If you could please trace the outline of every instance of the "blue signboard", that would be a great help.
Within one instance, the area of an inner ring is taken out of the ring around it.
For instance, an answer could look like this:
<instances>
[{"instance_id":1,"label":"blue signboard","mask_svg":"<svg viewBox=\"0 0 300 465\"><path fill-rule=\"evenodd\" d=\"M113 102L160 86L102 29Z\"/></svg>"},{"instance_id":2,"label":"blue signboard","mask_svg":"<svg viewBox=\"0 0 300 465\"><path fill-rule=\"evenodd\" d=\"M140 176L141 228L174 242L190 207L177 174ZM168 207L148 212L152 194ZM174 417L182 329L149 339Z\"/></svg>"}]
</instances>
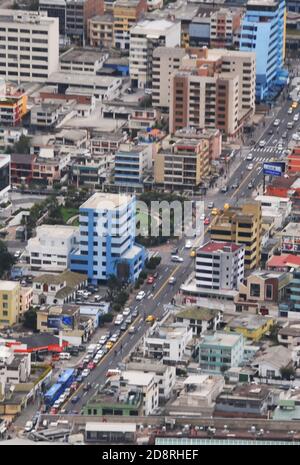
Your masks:
<instances>
[{"instance_id":1,"label":"blue signboard","mask_svg":"<svg viewBox=\"0 0 300 465\"><path fill-rule=\"evenodd\" d=\"M64 329L68 329L73 328L73 316L60 315L58 316L48 316L48 328Z\"/></svg>"},{"instance_id":2,"label":"blue signboard","mask_svg":"<svg viewBox=\"0 0 300 465\"><path fill-rule=\"evenodd\" d=\"M284 174L285 170L285 162L265 162L263 165L263 174L266 175L277 176L281 176Z\"/></svg>"}]
</instances>

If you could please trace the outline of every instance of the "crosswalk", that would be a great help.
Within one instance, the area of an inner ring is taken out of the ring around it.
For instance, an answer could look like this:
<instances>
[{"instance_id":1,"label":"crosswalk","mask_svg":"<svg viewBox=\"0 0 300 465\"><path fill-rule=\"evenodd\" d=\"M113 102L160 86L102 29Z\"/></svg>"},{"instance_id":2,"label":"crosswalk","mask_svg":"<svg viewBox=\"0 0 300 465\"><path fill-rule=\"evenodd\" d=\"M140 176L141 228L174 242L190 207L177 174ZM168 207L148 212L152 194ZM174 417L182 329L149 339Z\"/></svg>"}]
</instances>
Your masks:
<instances>
[{"instance_id":1,"label":"crosswalk","mask_svg":"<svg viewBox=\"0 0 300 465\"><path fill-rule=\"evenodd\" d=\"M282 152L282 150L278 149L276 145L274 146L259 147L255 149L255 152L264 153L278 152Z\"/></svg>"}]
</instances>

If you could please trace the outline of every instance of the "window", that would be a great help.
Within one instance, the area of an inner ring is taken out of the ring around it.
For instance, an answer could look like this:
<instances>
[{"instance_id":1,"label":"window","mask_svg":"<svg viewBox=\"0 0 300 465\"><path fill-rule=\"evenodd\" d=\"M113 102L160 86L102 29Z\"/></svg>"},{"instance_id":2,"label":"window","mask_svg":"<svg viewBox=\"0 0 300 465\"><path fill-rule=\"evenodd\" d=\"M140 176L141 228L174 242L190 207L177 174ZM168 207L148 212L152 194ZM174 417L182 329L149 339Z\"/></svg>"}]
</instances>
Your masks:
<instances>
[{"instance_id":1,"label":"window","mask_svg":"<svg viewBox=\"0 0 300 465\"><path fill-rule=\"evenodd\" d=\"M273 297L273 285L271 284L267 284L266 287L266 299L272 299Z\"/></svg>"},{"instance_id":2,"label":"window","mask_svg":"<svg viewBox=\"0 0 300 465\"><path fill-rule=\"evenodd\" d=\"M260 285L258 284L251 283L250 288L250 296L253 297L259 297L260 295Z\"/></svg>"}]
</instances>

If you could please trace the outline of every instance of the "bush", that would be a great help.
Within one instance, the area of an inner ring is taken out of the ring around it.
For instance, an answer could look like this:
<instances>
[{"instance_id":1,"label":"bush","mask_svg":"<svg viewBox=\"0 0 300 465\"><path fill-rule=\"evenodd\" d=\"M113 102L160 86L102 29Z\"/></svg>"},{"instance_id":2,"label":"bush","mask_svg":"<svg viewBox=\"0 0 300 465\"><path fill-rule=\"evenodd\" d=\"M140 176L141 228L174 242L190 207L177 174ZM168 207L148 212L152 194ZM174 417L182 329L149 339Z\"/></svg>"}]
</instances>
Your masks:
<instances>
[{"instance_id":1,"label":"bush","mask_svg":"<svg viewBox=\"0 0 300 465\"><path fill-rule=\"evenodd\" d=\"M159 256L155 256L157 257L152 257L147 261L146 266L148 269L152 270L156 268L160 263L161 261L161 257Z\"/></svg>"},{"instance_id":2,"label":"bush","mask_svg":"<svg viewBox=\"0 0 300 465\"><path fill-rule=\"evenodd\" d=\"M116 303L122 305L120 306L124 306L127 301L129 297L129 296L128 292L122 290L122 291L119 292L116 297L115 300Z\"/></svg>"},{"instance_id":3,"label":"bush","mask_svg":"<svg viewBox=\"0 0 300 465\"><path fill-rule=\"evenodd\" d=\"M147 272L143 270L143 272L142 270L139 276L139 278L145 280L147 277Z\"/></svg>"},{"instance_id":4,"label":"bush","mask_svg":"<svg viewBox=\"0 0 300 465\"><path fill-rule=\"evenodd\" d=\"M112 306L112 310L115 312L120 312L121 308L122 310L122 305L118 303L113 303Z\"/></svg>"},{"instance_id":5,"label":"bush","mask_svg":"<svg viewBox=\"0 0 300 465\"><path fill-rule=\"evenodd\" d=\"M139 289L140 288L140 284L137 280L134 286L134 289Z\"/></svg>"},{"instance_id":6,"label":"bush","mask_svg":"<svg viewBox=\"0 0 300 465\"><path fill-rule=\"evenodd\" d=\"M102 318L102 322L104 323L108 323L112 322L114 317L112 313L106 313L108 314L104 314Z\"/></svg>"}]
</instances>

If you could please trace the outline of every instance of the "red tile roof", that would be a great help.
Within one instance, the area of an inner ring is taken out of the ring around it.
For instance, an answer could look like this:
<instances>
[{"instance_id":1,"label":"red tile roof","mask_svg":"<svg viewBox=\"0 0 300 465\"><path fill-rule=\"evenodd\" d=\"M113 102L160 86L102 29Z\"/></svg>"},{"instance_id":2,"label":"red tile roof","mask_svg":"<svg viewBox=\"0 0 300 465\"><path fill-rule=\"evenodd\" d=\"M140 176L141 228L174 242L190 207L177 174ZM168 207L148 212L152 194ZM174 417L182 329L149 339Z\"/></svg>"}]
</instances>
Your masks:
<instances>
[{"instance_id":1,"label":"red tile roof","mask_svg":"<svg viewBox=\"0 0 300 465\"><path fill-rule=\"evenodd\" d=\"M270 258L267 263L268 268L269 267L273 267L294 266L300 266L300 256L295 255L291 254L284 254L277 256L275 255Z\"/></svg>"}]
</instances>

